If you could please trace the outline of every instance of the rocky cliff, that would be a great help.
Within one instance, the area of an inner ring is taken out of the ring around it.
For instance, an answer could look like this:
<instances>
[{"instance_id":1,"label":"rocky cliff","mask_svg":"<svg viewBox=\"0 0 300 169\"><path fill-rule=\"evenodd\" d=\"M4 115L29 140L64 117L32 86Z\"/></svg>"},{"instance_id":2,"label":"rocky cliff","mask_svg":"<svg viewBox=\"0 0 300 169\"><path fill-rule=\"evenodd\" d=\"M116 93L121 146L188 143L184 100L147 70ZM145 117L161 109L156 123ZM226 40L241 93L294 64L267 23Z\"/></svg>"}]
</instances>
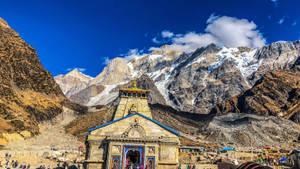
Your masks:
<instances>
[{"instance_id":1,"label":"rocky cliff","mask_svg":"<svg viewBox=\"0 0 300 169\"><path fill-rule=\"evenodd\" d=\"M0 18L0 127L0 144L2 144L12 140L21 140L27 137L30 137L39 133L38 122L50 119L62 111L61 101L65 98L60 88L56 83L54 79L51 75L41 64L35 50L22 39L17 32L10 28L4 20Z\"/></svg>"},{"instance_id":2,"label":"rocky cliff","mask_svg":"<svg viewBox=\"0 0 300 169\"><path fill-rule=\"evenodd\" d=\"M235 97L229 99L220 103L212 109L211 113L215 114L238 113L260 114L261 115L282 117L283 118L292 120L298 123L300 122L299 115L300 117L300 74L298 71L284 70L277 70L268 72L262 76L262 78L258 80L252 88Z\"/></svg>"}]
</instances>

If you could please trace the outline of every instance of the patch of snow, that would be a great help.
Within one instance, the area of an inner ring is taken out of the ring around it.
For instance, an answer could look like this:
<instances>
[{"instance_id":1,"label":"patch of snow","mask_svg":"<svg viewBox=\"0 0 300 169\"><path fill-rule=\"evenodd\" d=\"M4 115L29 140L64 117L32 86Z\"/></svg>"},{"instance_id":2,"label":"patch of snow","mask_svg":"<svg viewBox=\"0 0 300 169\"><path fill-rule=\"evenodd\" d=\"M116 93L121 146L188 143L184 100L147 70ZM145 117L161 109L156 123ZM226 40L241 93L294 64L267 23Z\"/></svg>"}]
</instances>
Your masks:
<instances>
[{"instance_id":1,"label":"patch of snow","mask_svg":"<svg viewBox=\"0 0 300 169\"><path fill-rule=\"evenodd\" d=\"M216 57L217 61L212 63L208 69L211 71L215 69L221 65L224 61L228 59L232 59L236 64L237 67L240 71L244 77L247 77L257 70L260 66L261 64L254 56L257 50L258 49L254 49L249 52L244 52L240 54L236 55L233 55L234 52L238 52L238 49L236 48L229 48L223 47L221 51L216 54Z\"/></svg>"},{"instance_id":2,"label":"patch of snow","mask_svg":"<svg viewBox=\"0 0 300 169\"><path fill-rule=\"evenodd\" d=\"M119 85L122 85L128 83L128 81L124 81L126 82L123 82L111 85L105 85L104 84L105 88L102 92L95 96L90 98L89 103L88 101L87 106L99 105L101 104L103 105L108 103L114 99L118 96L118 92L115 92L111 93L111 90L115 88Z\"/></svg>"},{"instance_id":3,"label":"patch of snow","mask_svg":"<svg viewBox=\"0 0 300 169\"><path fill-rule=\"evenodd\" d=\"M87 106L90 106L98 104L97 102L102 101L100 100L106 97L109 97L110 91L114 88L118 86L115 84L113 85L105 85L105 89L99 94L95 96L90 98L89 103L88 101Z\"/></svg>"},{"instance_id":4,"label":"patch of snow","mask_svg":"<svg viewBox=\"0 0 300 169\"><path fill-rule=\"evenodd\" d=\"M205 60L205 57L200 57L195 59L186 66L187 67L191 66L193 64L198 64Z\"/></svg>"},{"instance_id":5,"label":"patch of snow","mask_svg":"<svg viewBox=\"0 0 300 169\"><path fill-rule=\"evenodd\" d=\"M247 77L257 70L260 66L262 62L260 61L259 63L258 61L254 56L257 50L258 49L255 49L249 52L244 52L236 57L235 57L237 64L237 66L240 71L244 77Z\"/></svg>"},{"instance_id":6,"label":"patch of snow","mask_svg":"<svg viewBox=\"0 0 300 169\"><path fill-rule=\"evenodd\" d=\"M196 96L192 101L192 105L195 105Z\"/></svg>"},{"instance_id":7,"label":"patch of snow","mask_svg":"<svg viewBox=\"0 0 300 169\"><path fill-rule=\"evenodd\" d=\"M154 55L149 55L148 59L151 61L151 60L155 60L163 56L164 55L160 55L152 54Z\"/></svg>"},{"instance_id":8,"label":"patch of snow","mask_svg":"<svg viewBox=\"0 0 300 169\"><path fill-rule=\"evenodd\" d=\"M294 55L291 57L289 57L287 63L289 64L294 60L296 56Z\"/></svg>"},{"instance_id":9,"label":"patch of snow","mask_svg":"<svg viewBox=\"0 0 300 169\"><path fill-rule=\"evenodd\" d=\"M167 102L169 101L168 96L168 91L166 87L166 85L168 81L166 80L162 80L160 81L155 83L156 86L159 91Z\"/></svg>"},{"instance_id":10,"label":"patch of snow","mask_svg":"<svg viewBox=\"0 0 300 169\"><path fill-rule=\"evenodd\" d=\"M134 70L134 67L132 63L130 62L127 63L127 64L129 67L131 71L131 75L132 77L133 78L138 76L138 72Z\"/></svg>"}]
</instances>

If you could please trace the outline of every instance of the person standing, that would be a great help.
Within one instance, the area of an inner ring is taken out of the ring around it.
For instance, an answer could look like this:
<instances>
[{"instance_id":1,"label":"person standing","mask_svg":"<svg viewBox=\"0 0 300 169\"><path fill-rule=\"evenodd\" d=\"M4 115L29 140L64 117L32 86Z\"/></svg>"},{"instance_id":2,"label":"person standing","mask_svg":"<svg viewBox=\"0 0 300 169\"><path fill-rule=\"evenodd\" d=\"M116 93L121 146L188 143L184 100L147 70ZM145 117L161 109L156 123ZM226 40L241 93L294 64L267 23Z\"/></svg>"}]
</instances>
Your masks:
<instances>
[{"instance_id":1,"label":"person standing","mask_svg":"<svg viewBox=\"0 0 300 169\"><path fill-rule=\"evenodd\" d=\"M68 166L68 165L66 161L63 163L63 167L64 169L69 167Z\"/></svg>"},{"instance_id":2,"label":"person standing","mask_svg":"<svg viewBox=\"0 0 300 169\"><path fill-rule=\"evenodd\" d=\"M18 166L18 161L16 159L15 163L15 167L13 168L17 168Z\"/></svg>"},{"instance_id":3,"label":"person standing","mask_svg":"<svg viewBox=\"0 0 300 169\"><path fill-rule=\"evenodd\" d=\"M6 168L8 168L9 162L9 160L7 160L6 164Z\"/></svg>"}]
</instances>

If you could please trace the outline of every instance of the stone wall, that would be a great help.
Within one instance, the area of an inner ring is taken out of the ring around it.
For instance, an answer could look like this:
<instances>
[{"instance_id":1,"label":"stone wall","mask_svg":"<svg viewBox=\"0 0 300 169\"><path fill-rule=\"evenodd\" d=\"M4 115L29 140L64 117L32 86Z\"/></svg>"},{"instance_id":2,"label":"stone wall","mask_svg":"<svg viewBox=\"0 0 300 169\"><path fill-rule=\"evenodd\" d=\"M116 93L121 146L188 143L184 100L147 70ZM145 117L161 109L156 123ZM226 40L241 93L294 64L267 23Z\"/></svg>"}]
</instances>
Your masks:
<instances>
[{"instance_id":1,"label":"stone wall","mask_svg":"<svg viewBox=\"0 0 300 169\"><path fill-rule=\"evenodd\" d=\"M126 96L122 96L121 98L120 96L120 101L115 115L114 120L127 116L130 109L133 104L136 106L137 112L146 116L152 118L151 111L148 105L148 98L146 97L136 97Z\"/></svg>"},{"instance_id":2,"label":"stone wall","mask_svg":"<svg viewBox=\"0 0 300 169\"><path fill-rule=\"evenodd\" d=\"M130 146L143 147L144 151L144 164L146 164L146 157L154 157L155 161L155 169L176 169L178 166L178 145L176 144L148 143L131 142L117 141L111 141L108 145L100 142L89 142L88 155L86 162L86 169L110 169L112 158L112 156L120 156L120 166L122 166L124 162L123 156L124 154L124 150L126 146ZM107 147L107 152L106 150Z\"/></svg>"}]
</instances>

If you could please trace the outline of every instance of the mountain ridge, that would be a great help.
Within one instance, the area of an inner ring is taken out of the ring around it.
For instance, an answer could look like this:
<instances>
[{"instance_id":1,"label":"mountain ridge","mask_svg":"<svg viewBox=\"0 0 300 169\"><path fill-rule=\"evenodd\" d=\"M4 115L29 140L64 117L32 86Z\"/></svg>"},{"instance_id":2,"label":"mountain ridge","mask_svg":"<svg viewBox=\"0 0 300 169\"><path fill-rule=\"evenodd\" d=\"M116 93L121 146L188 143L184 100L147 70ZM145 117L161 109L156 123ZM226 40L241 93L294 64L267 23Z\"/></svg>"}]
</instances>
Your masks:
<instances>
[{"instance_id":1,"label":"mountain ridge","mask_svg":"<svg viewBox=\"0 0 300 169\"><path fill-rule=\"evenodd\" d=\"M190 54L177 52L170 52L167 46L163 46L155 52L132 59L125 64L125 60L118 58L112 61L112 67L119 65L125 66L125 75L118 79L119 71L111 71L107 72L109 65L98 76L101 80L100 84L106 88L105 92L109 94L113 89L120 85L127 83L135 77L138 77L144 74L150 77L154 82L167 104L178 110L204 114L209 112L218 103L231 97L235 96L252 87L259 78L266 72L270 70L283 69L289 69L299 57L300 49L299 41L292 42L282 41L270 44L259 49L255 48L240 47L236 48L229 48L217 46L213 44L198 49ZM107 102L97 102L94 97L93 102L86 102L88 105L107 104ZM101 74L114 79L115 83L110 80L106 82L105 78L100 78ZM112 100L118 96L114 95L115 96L107 101ZM92 85L98 85L95 81ZM68 98L72 97L68 94ZM102 95L101 92L97 95Z\"/></svg>"}]
</instances>

